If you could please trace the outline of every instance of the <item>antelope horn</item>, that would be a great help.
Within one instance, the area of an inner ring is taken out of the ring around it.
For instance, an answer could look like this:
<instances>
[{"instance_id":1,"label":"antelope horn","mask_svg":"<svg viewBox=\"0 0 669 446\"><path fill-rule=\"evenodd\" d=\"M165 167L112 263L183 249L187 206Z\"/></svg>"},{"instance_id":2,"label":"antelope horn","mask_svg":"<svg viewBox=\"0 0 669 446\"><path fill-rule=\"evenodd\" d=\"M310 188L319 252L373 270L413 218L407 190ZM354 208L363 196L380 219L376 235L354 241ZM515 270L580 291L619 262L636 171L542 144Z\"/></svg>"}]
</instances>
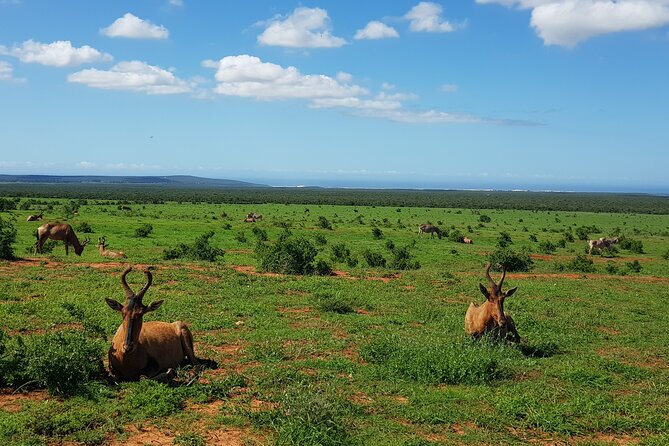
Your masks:
<instances>
[{"instance_id":1,"label":"antelope horn","mask_svg":"<svg viewBox=\"0 0 669 446\"><path fill-rule=\"evenodd\" d=\"M90 241L90 238L87 237L82 244L82 246L83 246L87 245Z\"/></svg>"},{"instance_id":2,"label":"antelope horn","mask_svg":"<svg viewBox=\"0 0 669 446\"><path fill-rule=\"evenodd\" d=\"M502 285L504 281L506 273L506 266L502 264L502 276L500 281L498 285L498 288L501 292Z\"/></svg>"},{"instance_id":3,"label":"antelope horn","mask_svg":"<svg viewBox=\"0 0 669 446\"><path fill-rule=\"evenodd\" d=\"M126 275L132 270L132 266L128 266L124 272L122 274L121 279L122 285L125 291L126 297L128 299L130 299L135 296L135 295L128 285L126 279Z\"/></svg>"},{"instance_id":4,"label":"antelope horn","mask_svg":"<svg viewBox=\"0 0 669 446\"><path fill-rule=\"evenodd\" d=\"M152 274L147 268L144 272L147 278L147 283L137 295L141 302L141 300L146 292L148 290L152 283Z\"/></svg>"},{"instance_id":5,"label":"antelope horn","mask_svg":"<svg viewBox=\"0 0 669 446\"><path fill-rule=\"evenodd\" d=\"M493 279L492 278L490 274L491 263L489 262L487 262L486 267L486 274L488 281L493 288L494 289L495 289L497 285Z\"/></svg>"}]
</instances>

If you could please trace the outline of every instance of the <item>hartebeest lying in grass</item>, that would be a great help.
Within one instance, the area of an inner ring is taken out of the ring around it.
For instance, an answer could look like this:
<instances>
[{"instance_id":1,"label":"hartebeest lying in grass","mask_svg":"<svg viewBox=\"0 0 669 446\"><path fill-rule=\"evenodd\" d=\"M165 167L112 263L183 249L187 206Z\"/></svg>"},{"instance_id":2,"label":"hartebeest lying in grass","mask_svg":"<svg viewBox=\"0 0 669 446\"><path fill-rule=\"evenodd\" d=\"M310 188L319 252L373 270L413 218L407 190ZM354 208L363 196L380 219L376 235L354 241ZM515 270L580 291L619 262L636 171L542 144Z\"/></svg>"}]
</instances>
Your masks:
<instances>
[{"instance_id":1,"label":"hartebeest lying in grass","mask_svg":"<svg viewBox=\"0 0 669 446\"><path fill-rule=\"evenodd\" d=\"M143 316L147 313L155 310L161 306L163 300L154 301L147 306L143 304L142 299L152 283L152 273L146 269L144 272L147 278L147 284L136 294L131 290L126 281L126 277L133 267L129 267L121 274L121 282L126 295L125 306L110 298L105 299L110 308L121 313L123 320L112 340L112 345L108 353L110 372L118 380L137 380L142 376L158 380L167 380L173 376L173 368L182 363L187 357L194 366L199 364L194 352L192 335L186 324L180 321L169 323L157 321L143 322Z\"/></svg>"},{"instance_id":2,"label":"hartebeest lying in grass","mask_svg":"<svg viewBox=\"0 0 669 446\"><path fill-rule=\"evenodd\" d=\"M603 237L597 240L589 240L588 243L589 246L588 255L591 255L593 250L595 248L601 251L602 249L609 248L613 245L619 242L619 237L611 238L605 238Z\"/></svg>"},{"instance_id":3,"label":"hartebeest lying in grass","mask_svg":"<svg viewBox=\"0 0 669 446\"><path fill-rule=\"evenodd\" d=\"M420 237L423 233L429 233L432 239L435 232L440 240L442 237L442 232L438 227L431 224L420 224L419 226L419 230L418 232Z\"/></svg>"},{"instance_id":4,"label":"hartebeest lying in grass","mask_svg":"<svg viewBox=\"0 0 669 446\"><path fill-rule=\"evenodd\" d=\"M126 254L122 251L113 251L106 249L106 241L105 237L103 237L98 239L98 246L100 255L103 256L113 258L127 258Z\"/></svg>"},{"instance_id":5,"label":"hartebeest lying in grass","mask_svg":"<svg viewBox=\"0 0 669 446\"><path fill-rule=\"evenodd\" d=\"M42 220L43 216L43 215L41 212L40 214L34 215L30 215L28 216L26 221L30 222L31 221L35 221Z\"/></svg>"},{"instance_id":6,"label":"hartebeest lying in grass","mask_svg":"<svg viewBox=\"0 0 669 446\"><path fill-rule=\"evenodd\" d=\"M53 223L46 223L37 228L36 235L37 240L35 246L36 252L41 253L44 244L48 239L64 241L66 254L69 255L69 246L72 245L77 255L81 255L85 247L91 240L87 238L81 243L80 243L71 225L57 222Z\"/></svg>"},{"instance_id":7,"label":"hartebeest lying in grass","mask_svg":"<svg viewBox=\"0 0 669 446\"><path fill-rule=\"evenodd\" d=\"M502 285L505 278L506 270L504 266L502 268L502 276L499 283L495 283L490 274L491 264L488 262L486 266L486 274L490 287L486 288L483 284L479 284L480 291L487 298L484 304L477 306L471 302L465 316L465 332L473 338L477 339L486 334L490 334L494 339L501 340L506 340L509 334L511 336L511 340L515 342L520 342L520 337L516 329L513 319L508 315L504 313L503 303L506 298L516 293L517 287L504 292L502 290Z\"/></svg>"}]
</instances>

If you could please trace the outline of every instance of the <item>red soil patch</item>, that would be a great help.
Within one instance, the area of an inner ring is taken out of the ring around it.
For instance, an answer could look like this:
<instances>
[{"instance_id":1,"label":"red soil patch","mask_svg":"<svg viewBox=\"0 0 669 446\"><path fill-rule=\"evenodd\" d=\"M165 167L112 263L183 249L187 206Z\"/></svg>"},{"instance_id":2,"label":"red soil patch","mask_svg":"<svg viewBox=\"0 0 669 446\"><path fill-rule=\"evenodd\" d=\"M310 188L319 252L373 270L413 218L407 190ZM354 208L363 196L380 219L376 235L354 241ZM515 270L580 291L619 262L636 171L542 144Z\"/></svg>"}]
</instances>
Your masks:
<instances>
[{"instance_id":1,"label":"red soil patch","mask_svg":"<svg viewBox=\"0 0 669 446\"><path fill-rule=\"evenodd\" d=\"M129 433L129 437L123 441L115 440L108 444L111 446L144 446L148 445L155 446L173 446L176 434L168 428L160 429L154 426L145 426L141 427L131 426L125 429ZM202 435L205 439L207 445L222 446L244 446L246 435L240 429L230 429L228 430L206 430Z\"/></svg>"},{"instance_id":2,"label":"red soil patch","mask_svg":"<svg viewBox=\"0 0 669 446\"><path fill-rule=\"evenodd\" d=\"M292 307L283 307L277 309L278 312L284 314L304 314L312 312L312 309L309 307L294 308Z\"/></svg>"},{"instance_id":3,"label":"red soil patch","mask_svg":"<svg viewBox=\"0 0 669 446\"><path fill-rule=\"evenodd\" d=\"M354 311L358 314L365 315L369 315L370 313L369 311L361 308L357 309Z\"/></svg>"},{"instance_id":4,"label":"red soil patch","mask_svg":"<svg viewBox=\"0 0 669 446\"><path fill-rule=\"evenodd\" d=\"M249 249L233 249L231 250L225 250L225 253L238 254L250 254L252 251Z\"/></svg>"},{"instance_id":5,"label":"red soil patch","mask_svg":"<svg viewBox=\"0 0 669 446\"><path fill-rule=\"evenodd\" d=\"M19 412L22 408L23 403L27 401L43 401L49 399L50 397L46 390L39 390L26 393L15 393L10 389L4 389L0 391L0 410L11 412Z\"/></svg>"},{"instance_id":6,"label":"red soil patch","mask_svg":"<svg viewBox=\"0 0 669 446\"><path fill-rule=\"evenodd\" d=\"M246 265L232 265L231 268L236 271L242 273L249 275L261 276L268 277L283 277L286 275L275 273L266 272L264 273L258 272L254 266Z\"/></svg>"},{"instance_id":7,"label":"red soil patch","mask_svg":"<svg viewBox=\"0 0 669 446\"><path fill-rule=\"evenodd\" d=\"M351 274L345 271L332 271L331 276L344 278L352 280L358 280L358 278L350 275Z\"/></svg>"},{"instance_id":8,"label":"red soil patch","mask_svg":"<svg viewBox=\"0 0 669 446\"><path fill-rule=\"evenodd\" d=\"M597 329L599 332L611 335L617 335L621 333L617 330L609 327L603 326L598 326Z\"/></svg>"},{"instance_id":9,"label":"red soil patch","mask_svg":"<svg viewBox=\"0 0 669 446\"><path fill-rule=\"evenodd\" d=\"M416 289L416 287L412 285L404 285L400 288L410 291L412 291Z\"/></svg>"}]
</instances>

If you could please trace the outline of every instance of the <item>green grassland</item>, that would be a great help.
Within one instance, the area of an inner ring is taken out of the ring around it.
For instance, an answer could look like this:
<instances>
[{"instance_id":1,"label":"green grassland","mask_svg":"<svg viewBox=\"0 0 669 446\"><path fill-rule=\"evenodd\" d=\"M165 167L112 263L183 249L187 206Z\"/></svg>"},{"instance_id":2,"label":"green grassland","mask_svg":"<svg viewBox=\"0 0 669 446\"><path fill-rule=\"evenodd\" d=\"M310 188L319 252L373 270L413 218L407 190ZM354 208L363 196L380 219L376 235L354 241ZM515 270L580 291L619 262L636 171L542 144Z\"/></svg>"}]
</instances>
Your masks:
<instances>
[{"instance_id":1,"label":"green grassland","mask_svg":"<svg viewBox=\"0 0 669 446\"><path fill-rule=\"evenodd\" d=\"M631 444L659 445L669 443L669 290L669 215L529 210L278 203L234 204L124 202L92 200L78 202L78 215L66 215L67 199L42 198L37 206L0 214L6 220L16 215L17 240L13 247L18 260L0 262L0 316L8 350L20 341L67 361L68 355L52 351L54 332L75 333L96 354L103 357L121 318L104 303L104 297L123 299L119 277L126 264L136 265L128 280L134 289L143 285L142 268L153 266L154 283L144 301L164 299L164 304L144 320L185 321L194 333L197 356L218 362L218 368L197 373L185 366L174 386L148 381L116 385L98 377L66 395L50 389L50 395L33 382L0 393L0 443L9 445L80 444L142 444L139 432L156 436L146 444L434 445L439 444ZM520 288L504 305L515 321L523 341L519 346L470 341L463 332L464 315L470 302L483 302L477 283L485 282L484 267L490 253L497 251L501 233L506 233L514 251L530 253L534 262L529 272L507 274L505 288ZM331 276L268 274L260 271L256 243L264 230L271 245L287 231L310 242L335 272ZM85 222L93 232L77 234L92 240L80 258L57 244L49 254L31 254L38 222L26 222L26 216L53 203L44 220L68 221L75 229ZM164 260L164 250L191 243L212 230L211 245L224 251L214 262L185 259ZM576 235L585 230L590 239L618 235L634 241L633 249L617 248L614 252L591 256L595 263L579 266L588 245ZM364 253L375 252L391 262L390 243L408 251L421 268L405 270L368 266ZM474 239L472 246L418 234L418 224L428 222ZM111 250L124 250L128 259L102 258L93 244L104 235ZM352 262L333 258L333 247L345 243ZM252 210L265 216L259 223L243 223L244 216ZM149 223L153 229L146 237L137 237L136 230ZM324 218L333 229L322 229Z\"/></svg>"}]
</instances>

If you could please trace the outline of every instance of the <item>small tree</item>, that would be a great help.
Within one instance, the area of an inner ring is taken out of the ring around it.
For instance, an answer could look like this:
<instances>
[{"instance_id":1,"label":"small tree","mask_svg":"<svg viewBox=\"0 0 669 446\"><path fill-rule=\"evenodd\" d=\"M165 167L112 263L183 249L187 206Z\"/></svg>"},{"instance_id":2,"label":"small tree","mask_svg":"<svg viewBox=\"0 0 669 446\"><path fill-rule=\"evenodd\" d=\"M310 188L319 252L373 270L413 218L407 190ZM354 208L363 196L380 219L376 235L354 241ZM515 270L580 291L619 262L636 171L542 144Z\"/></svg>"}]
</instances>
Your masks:
<instances>
[{"instance_id":1,"label":"small tree","mask_svg":"<svg viewBox=\"0 0 669 446\"><path fill-rule=\"evenodd\" d=\"M491 222L491 218L488 216L484 214L482 214L481 216L480 214L479 221L482 223L489 223Z\"/></svg>"},{"instance_id":2,"label":"small tree","mask_svg":"<svg viewBox=\"0 0 669 446\"><path fill-rule=\"evenodd\" d=\"M323 216L319 216L318 218L317 227L321 228L322 229L332 230L333 229L330 223L327 218Z\"/></svg>"},{"instance_id":3,"label":"small tree","mask_svg":"<svg viewBox=\"0 0 669 446\"><path fill-rule=\"evenodd\" d=\"M377 227L373 227L375 228L372 228L372 235L374 239L379 240L383 238L383 233L381 229Z\"/></svg>"},{"instance_id":4,"label":"small tree","mask_svg":"<svg viewBox=\"0 0 669 446\"><path fill-rule=\"evenodd\" d=\"M153 226L150 224L146 223L135 229L135 237L140 238L144 238L149 236L153 230Z\"/></svg>"},{"instance_id":5,"label":"small tree","mask_svg":"<svg viewBox=\"0 0 669 446\"><path fill-rule=\"evenodd\" d=\"M260 270L285 274L311 274L314 270L313 262L317 254L317 250L311 242L305 238L287 235L279 238L275 244L267 244L260 242L256 245L255 253L260 263Z\"/></svg>"},{"instance_id":6,"label":"small tree","mask_svg":"<svg viewBox=\"0 0 669 446\"><path fill-rule=\"evenodd\" d=\"M14 225L12 220L8 219L3 219L0 215L0 258L3 259L11 260L15 258L12 244L16 243L17 231Z\"/></svg>"}]
</instances>

